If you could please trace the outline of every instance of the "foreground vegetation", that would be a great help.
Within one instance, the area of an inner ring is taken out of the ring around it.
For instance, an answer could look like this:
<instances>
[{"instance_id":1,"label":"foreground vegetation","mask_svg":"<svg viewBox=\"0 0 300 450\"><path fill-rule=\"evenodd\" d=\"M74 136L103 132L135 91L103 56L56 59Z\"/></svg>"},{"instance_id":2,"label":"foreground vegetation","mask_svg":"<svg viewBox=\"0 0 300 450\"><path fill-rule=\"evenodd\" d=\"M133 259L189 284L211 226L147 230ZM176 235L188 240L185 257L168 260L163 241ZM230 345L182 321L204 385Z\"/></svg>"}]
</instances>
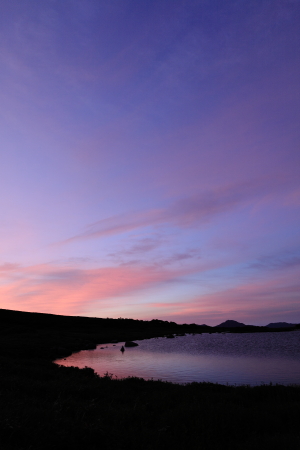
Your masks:
<instances>
[{"instance_id":1,"label":"foreground vegetation","mask_svg":"<svg viewBox=\"0 0 300 450\"><path fill-rule=\"evenodd\" d=\"M160 336L172 333L214 331L193 325L179 326L173 323L158 321L147 322L128 320L94 319L56 316L0 310L0 327L1 333L0 356L1 371L0 380L0 446L2 450L9 449L24 450L64 448L83 449L237 449L291 449L300 447L299 419L300 415L300 386L282 386L236 387L207 383L192 383L184 386L170 383L132 378L118 380L109 374L100 378L90 369L58 367L50 361L58 357L65 356L75 350L93 347L97 344L118 340L122 341Z\"/></svg>"}]
</instances>

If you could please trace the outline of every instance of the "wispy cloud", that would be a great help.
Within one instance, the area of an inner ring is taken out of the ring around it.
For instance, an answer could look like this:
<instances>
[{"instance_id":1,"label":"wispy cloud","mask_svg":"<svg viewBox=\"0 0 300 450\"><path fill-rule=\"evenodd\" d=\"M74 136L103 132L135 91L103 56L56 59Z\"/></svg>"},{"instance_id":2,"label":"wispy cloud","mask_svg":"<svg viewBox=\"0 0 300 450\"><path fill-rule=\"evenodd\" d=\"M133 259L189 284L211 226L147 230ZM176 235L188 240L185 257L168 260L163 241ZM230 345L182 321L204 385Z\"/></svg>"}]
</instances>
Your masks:
<instances>
[{"instance_id":1,"label":"wispy cloud","mask_svg":"<svg viewBox=\"0 0 300 450\"><path fill-rule=\"evenodd\" d=\"M181 323L184 322L206 323L212 325L216 325L221 322L228 319L241 321L247 324L265 325L272 321L288 321L294 323L299 316L299 304L300 284L297 278L284 275L284 276L258 282L247 282L231 288L218 291L192 298L187 298L185 302L159 302L151 304L157 312L157 316L163 319L168 318Z\"/></svg>"},{"instance_id":2,"label":"wispy cloud","mask_svg":"<svg viewBox=\"0 0 300 450\"><path fill-rule=\"evenodd\" d=\"M130 213L126 213L105 219L96 222L86 227L85 231L61 242L58 244L65 244L70 242L92 238L96 238L104 236L117 234L127 232L142 227L161 222L162 210L154 210L137 213L136 212Z\"/></svg>"},{"instance_id":3,"label":"wispy cloud","mask_svg":"<svg viewBox=\"0 0 300 450\"><path fill-rule=\"evenodd\" d=\"M267 194L274 186L266 180L260 179L245 183L232 184L225 186L203 193L178 200L163 208L139 212L126 213L101 220L90 225L82 232L57 244L66 244L76 241L123 233L136 229L149 226L160 225L170 225L185 228L207 223L214 217L241 206L245 206ZM144 243L145 248L148 245Z\"/></svg>"},{"instance_id":4,"label":"wispy cloud","mask_svg":"<svg viewBox=\"0 0 300 450\"><path fill-rule=\"evenodd\" d=\"M134 240L134 244L125 249L122 250L121 254L126 257L137 256L150 253L154 250L158 249L166 240L160 235L156 235L153 237L147 237L139 239ZM110 253L108 256L115 258L120 259L120 252L115 253Z\"/></svg>"},{"instance_id":5,"label":"wispy cloud","mask_svg":"<svg viewBox=\"0 0 300 450\"><path fill-rule=\"evenodd\" d=\"M0 293L3 300L2 307L6 308L33 311L51 312L65 314L78 314L93 304L101 311L102 307L109 308L117 297L122 304L122 298L139 290L155 286L184 276L186 271L174 270L164 270L152 266L134 267L104 267L93 269L80 269L73 266L46 264L26 267L17 266L2 278L3 282L0 286Z\"/></svg>"},{"instance_id":6,"label":"wispy cloud","mask_svg":"<svg viewBox=\"0 0 300 450\"><path fill-rule=\"evenodd\" d=\"M273 270L280 270L291 269L295 267L300 266L300 252L294 251L284 251L271 255L262 256L248 266L251 268L256 269L262 270L260 269Z\"/></svg>"},{"instance_id":7,"label":"wispy cloud","mask_svg":"<svg viewBox=\"0 0 300 450\"><path fill-rule=\"evenodd\" d=\"M19 264L9 263L5 263L1 265L0 266L0 273L3 272L1 273L11 272L17 270L20 266Z\"/></svg>"}]
</instances>

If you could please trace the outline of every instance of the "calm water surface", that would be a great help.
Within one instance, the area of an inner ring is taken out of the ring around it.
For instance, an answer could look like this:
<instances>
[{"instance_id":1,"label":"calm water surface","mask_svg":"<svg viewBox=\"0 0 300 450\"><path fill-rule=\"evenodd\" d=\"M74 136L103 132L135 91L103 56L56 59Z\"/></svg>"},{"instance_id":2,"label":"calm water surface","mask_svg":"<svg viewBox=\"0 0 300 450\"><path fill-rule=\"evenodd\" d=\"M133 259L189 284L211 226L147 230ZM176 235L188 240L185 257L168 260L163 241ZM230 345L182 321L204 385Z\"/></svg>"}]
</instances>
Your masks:
<instances>
[{"instance_id":1,"label":"calm water surface","mask_svg":"<svg viewBox=\"0 0 300 450\"><path fill-rule=\"evenodd\" d=\"M124 354L119 350L124 343L99 345L96 350L87 350L76 353L65 359L56 360L55 363L66 366L92 367L101 377L107 372L119 378L131 376L140 377L147 379L157 379L179 383L198 382L206 381L223 384L238 385L242 384L259 385L264 383L295 384L300 384L300 331L290 332L250 333L242 334L220 333L196 335L189 335L172 339L160 338L138 341L139 347L126 348Z\"/></svg>"}]
</instances>

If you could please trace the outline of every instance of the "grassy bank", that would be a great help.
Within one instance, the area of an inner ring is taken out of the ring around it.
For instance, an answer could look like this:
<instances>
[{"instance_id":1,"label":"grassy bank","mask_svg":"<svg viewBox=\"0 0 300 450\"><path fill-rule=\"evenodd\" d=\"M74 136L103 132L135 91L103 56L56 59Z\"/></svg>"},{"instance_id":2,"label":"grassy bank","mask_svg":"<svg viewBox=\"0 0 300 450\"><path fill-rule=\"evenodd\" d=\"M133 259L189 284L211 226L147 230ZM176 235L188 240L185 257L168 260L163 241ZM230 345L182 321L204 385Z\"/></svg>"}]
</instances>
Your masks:
<instances>
[{"instance_id":1,"label":"grassy bank","mask_svg":"<svg viewBox=\"0 0 300 450\"><path fill-rule=\"evenodd\" d=\"M299 419L300 415L300 387L269 386L251 387L233 387L207 383L193 383L185 386L155 381L146 381L136 378L118 380L108 375L100 378L94 374L93 370L59 367L50 362L55 358L83 348L93 348L96 344L108 342L113 339L121 340L147 338L178 332L203 332L204 330L158 321L151 322L79 318L12 312L0 310L1 343L0 348L1 377L0 382L0 449L60 449L69 447L75 449L173 449L291 449L300 447Z\"/></svg>"}]
</instances>

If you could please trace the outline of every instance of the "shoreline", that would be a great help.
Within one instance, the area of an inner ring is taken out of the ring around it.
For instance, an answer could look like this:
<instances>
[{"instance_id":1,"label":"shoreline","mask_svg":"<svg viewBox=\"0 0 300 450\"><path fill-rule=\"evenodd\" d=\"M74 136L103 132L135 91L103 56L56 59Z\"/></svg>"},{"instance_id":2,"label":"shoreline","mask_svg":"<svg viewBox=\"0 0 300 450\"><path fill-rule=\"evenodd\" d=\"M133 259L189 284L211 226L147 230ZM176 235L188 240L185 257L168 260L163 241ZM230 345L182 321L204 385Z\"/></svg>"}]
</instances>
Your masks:
<instances>
[{"instance_id":1,"label":"shoreline","mask_svg":"<svg viewBox=\"0 0 300 450\"><path fill-rule=\"evenodd\" d=\"M146 381L150 380L168 382L175 384L184 385L192 383L202 383L204 382L233 387L240 386L254 387L261 386L300 386L300 381L276 381L271 379L260 381L263 377L258 377L256 382L252 376L252 381L238 381L239 377L234 381L222 381L215 378L215 372L211 376L207 376L204 368L203 378L199 379L195 370L191 371L194 378L189 374L185 374L185 378L189 378L189 381L178 380L174 379L175 370L173 369L169 378L167 371L162 372L161 367L156 365L154 360L147 370L148 365L143 362L143 351L149 352L149 342L146 346L146 349L140 349L142 352L139 356L143 368L142 374L136 362L133 366L129 363L132 370L128 370L126 360L126 352L124 362L121 366L115 363L118 358L119 352L121 345L125 345L125 341L115 342L106 342L97 345L96 349L88 350L92 352L98 349L100 358L103 356L105 362L99 364L98 355L96 361L92 356L89 358L88 353L84 355L84 363L80 356L70 359L72 356L87 350L81 350L74 352L69 356L54 360L53 363L63 367L77 367L81 369L87 367L93 369L96 375L100 377L104 376L104 373L110 373L114 379L124 379L132 377L137 378L142 378ZM145 339L136 339L135 342L140 346L144 340L162 339L167 343L166 336ZM213 356L222 358L226 356L232 357L231 352L227 353L221 353ZM175 336L175 338L184 338L190 336L195 336L195 333L186 333L185 335ZM260 359L259 355L252 355L250 351L245 357L256 358ZM186 355L186 351L182 351L182 348L179 343L179 347L175 352L178 350L179 354ZM239 355L233 355L237 362L238 360L237 370L240 370ZM156 352L157 348L155 342L153 347L150 343L150 351ZM201 352L202 356L211 356L213 355ZM104 353L108 351L110 355L108 359ZM199 367L200 372L204 367L203 365ZM144 374L148 373L152 372L153 376ZM167 350L166 359L170 353ZM189 355L188 348L186 346L187 354ZM281 379L285 374L280 374ZM153 369L157 374L153 375ZM243 375L243 369L241 369L241 375ZM293 330L299 333L300 330ZM163 342L159 347L164 346ZM281 355L276 355L277 359ZM221 373L224 369L220 368ZM173 340L172 344L176 345ZM196 356L193 352L192 355Z\"/></svg>"},{"instance_id":2,"label":"shoreline","mask_svg":"<svg viewBox=\"0 0 300 450\"><path fill-rule=\"evenodd\" d=\"M152 324L124 320L109 323L100 319L91 320L27 313L0 311L0 367L0 428L1 450L51 450L55 449L120 450L129 448L133 450L183 450L199 450L199 446L205 450L226 449L235 450L296 448L300 446L299 423L300 386L266 385L253 387L245 386L228 386L211 383L190 383L186 385L131 377L123 379L114 379L108 374L101 378L90 368L65 367L54 364L53 360L79 350L83 350L122 337L122 341L142 339L159 336L182 330L182 326L159 323ZM188 331L195 332L191 327Z\"/></svg>"}]
</instances>

